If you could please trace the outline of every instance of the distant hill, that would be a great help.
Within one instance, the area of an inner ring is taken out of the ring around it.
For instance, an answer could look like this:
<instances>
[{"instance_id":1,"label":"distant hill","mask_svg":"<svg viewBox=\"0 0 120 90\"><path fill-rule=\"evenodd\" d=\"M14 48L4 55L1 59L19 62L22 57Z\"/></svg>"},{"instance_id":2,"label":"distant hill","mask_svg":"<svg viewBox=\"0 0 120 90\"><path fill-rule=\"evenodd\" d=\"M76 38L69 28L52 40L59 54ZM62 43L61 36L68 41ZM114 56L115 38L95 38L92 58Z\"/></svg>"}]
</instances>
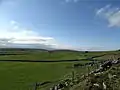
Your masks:
<instances>
[{"instance_id":1,"label":"distant hill","mask_svg":"<svg viewBox=\"0 0 120 90\"><path fill-rule=\"evenodd\" d=\"M55 49L57 50L52 50L50 51L61 52L85 52L83 51L72 50L66 49Z\"/></svg>"},{"instance_id":2,"label":"distant hill","mask_svg":"<svg viewBox=\"0 0 120 90\"><path fill-rule=\"evenodd\" d=\"M59 49L53 50L41 49L28 48L0 48L0 51L47 51L60 52L84 52L82 51L73 50L65 49Z\"/></svg>"},{"instance_id":3,"label":"distant hill","mask_svg":"<svg viewBox=\"0 0 120 90\"><path fill-rule=\"evenodd\" d=\"M47 51L49 50L42 49L38 49L26 48L0 48L0 51Z\"/></svg>"},{"instance_id":4,"label":"distant hill","mask_svg":"<svg viewBox=\"0 0 120 90\"><path fill-rule=\"evenodd\" d=\"M82 51L77 50L65 49L44 49L30 48L0 48L0 51L47 51L60 52L111 52L112 51ZM117 51L120 51L120 50L111 50L113 51L112 52Z\"/></svg>"}]
</instances>

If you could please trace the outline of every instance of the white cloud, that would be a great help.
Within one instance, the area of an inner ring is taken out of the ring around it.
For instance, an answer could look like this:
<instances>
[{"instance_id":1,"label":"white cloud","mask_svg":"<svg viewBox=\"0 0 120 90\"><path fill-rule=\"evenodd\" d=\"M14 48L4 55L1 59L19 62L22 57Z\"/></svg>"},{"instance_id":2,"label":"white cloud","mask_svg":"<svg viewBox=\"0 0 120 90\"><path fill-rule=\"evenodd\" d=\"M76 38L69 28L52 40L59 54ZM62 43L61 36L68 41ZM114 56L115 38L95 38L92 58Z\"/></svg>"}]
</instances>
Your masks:
<instances>
[{"instance_id":1,"label":"white cloud","mask_svg":"<svg viewBox=\"0 0 120 90\"><path fill-rule=\"evenodd\" d=\"M110 5L106 5L106 6L101 8L96 11L97 16L98 15L104 12L105 11L107 10L105 9L109 9L111 5L109 4Z\"/></svg>"},{"instance_id":2,"label":"white cloud","mask_svg":"<svg viewBox=\"0 0 120 90\"><path fill-rule=\"evenodd\" d=\"M32 30L26 29L19 26L20 24L16 21L12 20L11 22L10 20L10 25L11 25L13 26L6 29L0 29L0 48L3 47L11 47L16 48L14 47L27 48L34 48L49 49L65 49L78 50L78 49L74 47L69 45L65 45L58 43L56 39L52 37L48 37L42 36L37 32ZM14 28L17 27L17 29Z\"/></svg>"},{"instance_id":3,"label":"white cloud","mask_svg":"<svg viewBox=\"0 0 120 90\"><path fill-rule=\"evenodd\" d=\"M48 49L48 50L55 49L64 49L77 50L81 51L88 50L92 51L93 50L104 50L100 48L102 47L92 47L94 48L90 47L77 47L70 45L65 45L58 43L56 39L52 37L48 37L42 36L36 32L32 30L29 30L24 28L20 28L19 25L21 25L17 22L13 20L9 22L11 23L10 24L14 25L13 26L13 27L12 27L8 29L0 29L0 49L1 47L5 47L20 48L18 47L23 48L33 48ZM14 31L14 26L16 26L19 27L15 30Z\"/></svg>"},{"instance_id":4,"label":"white cloud","mask_svg":"<svg viewBox=\"0 0 120 90\"><path fill-rule=\"evenodd\" d=\"M108 5L104 7L99 9L100 10L97 10L96 14L99 16L103 17L104 19L108 21L109 25L107 26L111 27L116 26L116 27L120 27L120 8L118 7L113 7L115 8L111 7L109 6L111 5Z\"/></svg>"},{"instance_id":5,"label":"white cloud","mask_svg":"<svg viewBox=\"0 0 120 90\"><path fill-rule=\"evenodd\" d=\"M101 9L97 10L96 14L98 15L105 10L103 9L105 8L99 8Z\"/></svg>"},{"instance_id":6,"label":"white cloud","mask_svg":"<svg viewBox=\"0 0 120 90\"><path fill-rule=\"evenodd\" d=\"M6 30L0 29L1 34L0 32L0 46L9 47L13 46L15 47L19 46L20 48L20 45L23 46L27 45L29 47L36 47L37 45L37 49L39 47L40 49L42 45L42 49L44 46L46 49L49 48L56 48L57 44L57 43L54 38L50 37L45 37L41 36L36 32L35 31L22 28L19 27L17 22L16 21L12 21L9 23L13 25L14 26L8 29L4 29ZM15 27L17 27L17 30L14 30Z\"/></svg>"},{"instance_id":7,"label":"white cloud","mask_svg":"<svg viewBox=\"0 0 120 90\"><path fill-rule=\"evenodd\" d=\"M14 31L15 30L16 30L20 28L19 25L20 24L13 20L10 21L10 25Z\"/></svg>"},{"instance_id":8,"label":"white cloud","mask_svg":"<svg viewBox=\"0 0 120 90\"><path fill-rule=\"evenodd\" d=\"M10 22L11 25L16 25L18 23L16 21L12 20Z\"/></svg>"}]
</instances>

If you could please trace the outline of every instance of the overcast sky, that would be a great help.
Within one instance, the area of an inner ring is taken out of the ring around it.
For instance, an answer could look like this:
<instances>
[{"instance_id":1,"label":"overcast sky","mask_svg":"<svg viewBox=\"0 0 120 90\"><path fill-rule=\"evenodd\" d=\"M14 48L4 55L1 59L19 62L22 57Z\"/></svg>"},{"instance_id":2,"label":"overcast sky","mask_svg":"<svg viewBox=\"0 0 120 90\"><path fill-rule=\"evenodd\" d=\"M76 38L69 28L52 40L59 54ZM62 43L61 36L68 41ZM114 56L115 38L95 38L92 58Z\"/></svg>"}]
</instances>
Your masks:
<instances>
[{"instance_id":1,"label":"overcast sky","mask_svg":"<svg viewBox=\"0 0 120 90\"><path fill-rule=\"evenodd\" d=\"M27 48L25 47L34 48L40 48L49 49L53 48L58 49L65 49L86 50L115 50L120 48L120 1L118 0L66 0L0 0L0 47L20 47Z\"/></svg>"}]
</instances>

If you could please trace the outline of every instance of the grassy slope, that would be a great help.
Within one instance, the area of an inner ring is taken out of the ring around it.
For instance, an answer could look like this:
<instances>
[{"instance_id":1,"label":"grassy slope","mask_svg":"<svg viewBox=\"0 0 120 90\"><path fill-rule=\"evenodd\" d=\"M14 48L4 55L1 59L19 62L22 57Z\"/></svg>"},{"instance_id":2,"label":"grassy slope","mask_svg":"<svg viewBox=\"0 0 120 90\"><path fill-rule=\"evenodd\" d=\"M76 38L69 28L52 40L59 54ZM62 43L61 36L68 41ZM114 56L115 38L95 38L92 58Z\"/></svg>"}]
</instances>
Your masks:
<instances>
[{"instance_id":1,"label":"grassy slope","mask_svg":"<svg viewBox=\"0 0 120 90\"><path fill-rule=\"evenodd\" d=\"M45 63L47 64L41 63L7 63L1 62L0 65L0 90L29 90L29 89L31 90L33 84L36 82L48 81L55 80L61 77L70 71L70 69L68 69L67 70L66 65L71 65L71 63Z\"/></svg>"},{"instance_id":2,"label":"grassy slope","mask_svg":"<svg viewBox=\"0 0 120 90\"><path fill-rule=\"evenodd\" d=\"M110 52L91 52L87 53L81 52L70 51L66 51L62 50L64 51L60 50L62 51L58 50L60 51L55 51L51 53L50 53L46 51L34 51L36 50L31 51L33 50L29 51L31 50L27 51L28 50L23 51L17 50L19 51L15 50L17 51L6 51L7 54L12 53L19 54L17 55L0 55L0 60L67 60L76 59L80 59L89 58L93 56L102 55L106 53L112 53Z\"/></svg>"},{"instance_id":3,"label":"grassy slope","mask_svg":"<svg viewBox=\"0 0 120 90\"><path fill-rule=\"evenodd\" d=\"M19 63L13 62L15 63L0 62L0 90L33 90L33 86L35 83L36 82L52 81L57 80L61 78L63 78L63 76L71 72L72 69L68 68L65 67L70 67L74 64L72 63ZM80 72L85 72L85 69L79 69ZM84 63L83 61L82 63Z\"/></svg>"},{"instance_id":4,"label":"grassy slope","mask_svg":"<svg viewBox=\"0 0 120 90\"><path fill-rule=\"evenodd\" d=\"M62 77L66 74L72 71L71 70L71 69L66 68L66 66L70 66L74 64L72 63L21 63L13 62L15 63L5 62L0 62L0 90L33 90L32 88L34 83L36 82L47 81L51 80L49 81L57 80ZM8 60L12 59L27 60L60 60L69 59L84 58L103 54L103 52L95 52L89 53L77 52L63 51L61 52L57 51L50 54L44 51L40 52L25 52L24 51L25 55L10 55L0 56L0 59L3 60L7 59ZM85 69L79 69L79 72L84 72L87 70Z\"/></svg>"},{"instance_id":5,"label":"grassy slope","mask_svg":"<svg viewBox=\"0 0 120 90\"><path fill-rule=\"evenodd\" d=\"M86 57L81 54L83 53L75 52L54 52L50 54L51 53L45 52L29 52L25 53L25 52L21 55L2 55L0 56L0 60L60 60L75 59L81 59Z\"/></svg>"}]
</instances>

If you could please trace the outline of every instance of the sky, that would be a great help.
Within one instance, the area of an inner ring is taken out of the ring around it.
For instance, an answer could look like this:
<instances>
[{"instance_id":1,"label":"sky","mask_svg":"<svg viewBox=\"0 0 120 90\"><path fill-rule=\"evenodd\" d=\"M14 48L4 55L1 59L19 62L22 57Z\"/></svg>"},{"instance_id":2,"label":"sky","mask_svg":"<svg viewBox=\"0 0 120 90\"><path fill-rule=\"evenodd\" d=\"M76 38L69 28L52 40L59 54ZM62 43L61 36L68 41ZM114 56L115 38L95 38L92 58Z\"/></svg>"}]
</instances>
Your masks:
<instances>
[{"instance_id":1,"label":"sky","mask_svg":"<svg viewBox=\"0 0 120 90\"><path fill-rule=\"evenodd\" d=\"M17 48L15 47L26 48L30 48L51 49L62 49L83 50L115 50L120 49L120 0L0 0L0 46L1 48L6 47L10 47Z\"/></svg>"}]
</instances>

